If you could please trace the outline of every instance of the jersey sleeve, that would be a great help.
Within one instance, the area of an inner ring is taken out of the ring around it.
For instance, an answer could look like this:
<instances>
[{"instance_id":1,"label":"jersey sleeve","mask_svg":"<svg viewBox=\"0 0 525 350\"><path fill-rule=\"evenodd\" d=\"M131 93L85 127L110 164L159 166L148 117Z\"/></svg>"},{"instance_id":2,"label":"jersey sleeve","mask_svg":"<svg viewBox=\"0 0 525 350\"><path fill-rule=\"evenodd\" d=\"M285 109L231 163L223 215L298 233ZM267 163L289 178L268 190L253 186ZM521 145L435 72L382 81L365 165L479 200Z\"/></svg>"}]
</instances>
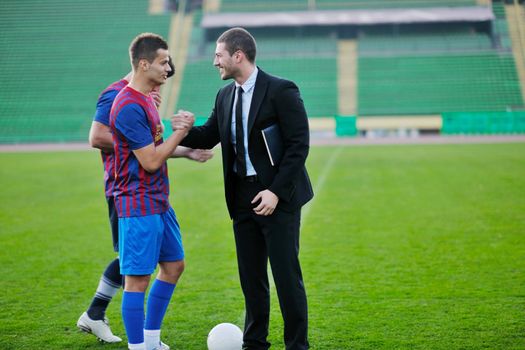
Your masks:
<instances>
[{"instance_id":1,"label":"jersey sleeve","mask_svg":"<svg viewBox=\"0 0 525 350\"><path fill-rule=\"evenodd\" d=\"M122 134L129 144L131 149L134 150L144 147L154 142L153 139L147 117L145 112L139 104L128 104L121 109L115 120L115 126L118 132Z\"/></svg>"},{"instance_id":2,"label":"jersey sleeve","mask_svg":"<svg viewBox=\"0 0 525 350\"><path fill-rule=\"evenodd\" d=\"M99 98L97 102L96 111L93 120L108 126L110 125L110 113L112 105L119 91L115 90L110 90L103 93Z\"/></svg>"}]
</instances>

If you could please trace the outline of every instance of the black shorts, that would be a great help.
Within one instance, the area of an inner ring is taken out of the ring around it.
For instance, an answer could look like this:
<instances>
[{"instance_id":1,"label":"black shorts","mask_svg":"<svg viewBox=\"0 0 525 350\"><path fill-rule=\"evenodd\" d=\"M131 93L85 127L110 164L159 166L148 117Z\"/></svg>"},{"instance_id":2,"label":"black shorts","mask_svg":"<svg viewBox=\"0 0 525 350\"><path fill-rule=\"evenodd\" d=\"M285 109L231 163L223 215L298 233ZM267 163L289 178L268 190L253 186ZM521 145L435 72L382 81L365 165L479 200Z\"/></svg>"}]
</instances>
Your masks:
<instances>
[{"instance_id":1,"label":"black shorts","mask_svg":"<svg viewBox=\"0 0 525 350\"><path fill-rule=\"evenodd\" d=\"M106 197L107 202L108 206L108 211L110 223L112 234L113 248L115 252L119 251L118 219L118 215L115 207L114 198L113 196L109 197Z\"/></svg>"}]
</instances>

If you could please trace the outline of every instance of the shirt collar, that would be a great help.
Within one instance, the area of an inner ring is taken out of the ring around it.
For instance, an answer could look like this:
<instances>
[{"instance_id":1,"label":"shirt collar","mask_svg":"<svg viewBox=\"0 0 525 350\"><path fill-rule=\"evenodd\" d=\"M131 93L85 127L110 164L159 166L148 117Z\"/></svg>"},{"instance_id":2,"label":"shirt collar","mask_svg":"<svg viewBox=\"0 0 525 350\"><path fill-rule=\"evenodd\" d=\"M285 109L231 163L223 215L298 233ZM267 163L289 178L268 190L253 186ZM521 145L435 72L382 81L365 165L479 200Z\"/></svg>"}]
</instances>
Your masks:
<instances>
[{"instance_id":1,"label":"shirt collar","mask_svg":"<svg viewBox=\"0 0 525 350\"><path fill-rule=\"evenodd\" d=\"M256 66L254 70L252 73L245 83L241 85L236 82L235 83L236 87L242 86L243 92L245 93L250 91L254 87L256 80L258 72L258 68Z\"/></svg>"}]
</instances>

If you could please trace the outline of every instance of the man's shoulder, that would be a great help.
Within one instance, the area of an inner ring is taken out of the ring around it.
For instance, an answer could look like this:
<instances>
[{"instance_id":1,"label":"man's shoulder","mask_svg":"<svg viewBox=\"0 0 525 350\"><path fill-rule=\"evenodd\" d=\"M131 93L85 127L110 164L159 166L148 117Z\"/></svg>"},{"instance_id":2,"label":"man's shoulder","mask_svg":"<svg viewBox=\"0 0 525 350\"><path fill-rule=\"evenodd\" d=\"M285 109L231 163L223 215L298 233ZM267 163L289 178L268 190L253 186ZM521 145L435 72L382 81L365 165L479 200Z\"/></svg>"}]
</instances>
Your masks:
<instances>
[{"instance_id":1,"label":"man's shoulder","mask_svg":"<svg viewBox=\"0 0 525 350\"><path fill-rule=\"evenodd\" d=\"M97 114L108 114L108 118L109 116L109 112L118 93L118 91L116 90L104 90L106 91L102 92L97 101L96 110L97 108Z\"/></svg>"},{"instance_id":2,"label":"man's shoulder","mask_svg":"<svg viewBox=\"0 0 525 350\"><path fill-rule=\"evenodd\" d=\"M132 106L137 106L137 107L141 105L141 101L132 89L123 88L123 89L119 91L115 98L113 107L118 109L119 110L120 110L125 107Z\"/></svg>"},{"instance_id":3,"label":"man's shoulder","mask_svg":"<svg viewBox=\"0 0 525 350\"><path fill-rule=\"evenodd\" d=\"M114 82L108 86L105 90L105 91L109 91L111 90L115 91L119 91L126 87L128 85L128 81L124 79L121 79L121 80Z\"/></svg>"},{"instance_id":4,"label":"man's shoulder","mask_svg":"<svg viewBox=\"0 0 525 350\"><path fill-rule=\"evenodd\" d=\"M230 92L235 88L235 84L233 81L229 83L220 88L217 94L218 97L222 97L223 96L229 92Z\"/></svg>"},{"instance_id":5,"label":"man's shoulder","mask_svg":"<svg viewBox=\"0 0 525 350\"><path fill-rule=\"evenodd\" d=\"M105 97L107 98L108 96L114 98L121 90L125 88L128 83L126 80L123 79L118 81L114 82L108 86L100 93L99 98L100 99Z\"/></svg>"},{"instance_id":6,"label":"man's shoulder","mask_svg":"<svg viewBox=\"0 0 525 350\"><path fill-rule=\"evenodd\" d=\"M272 88L281 88L289 86L296 86L296 84L292 81L286 78L271 74L267 73L259 68L259 70L257 80L261 82L266 83Z\"/></svg>"},{"instance_id":7,"label":"man's shoulder","mask_svg":"<svg viewBox=\"0 0 525 350\"><path fill-rule=\"evenodd\" d=\"M146 112L140 102L135 96L124 89L119 92L114 101L112 107L110 115L110 119L114 119L117 123L124 120L128 121L132 119L141 119L146 118Z\"/></svg>"}]
</instances>

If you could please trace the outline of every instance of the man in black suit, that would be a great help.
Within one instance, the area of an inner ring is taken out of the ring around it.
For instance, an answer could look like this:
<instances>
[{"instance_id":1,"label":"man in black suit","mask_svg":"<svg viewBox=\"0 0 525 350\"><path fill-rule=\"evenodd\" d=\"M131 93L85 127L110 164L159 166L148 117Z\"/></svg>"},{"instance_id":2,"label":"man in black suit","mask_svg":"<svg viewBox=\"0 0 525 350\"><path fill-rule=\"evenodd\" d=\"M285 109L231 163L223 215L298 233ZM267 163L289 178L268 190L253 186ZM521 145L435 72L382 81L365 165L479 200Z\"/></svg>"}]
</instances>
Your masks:
<instances>
[{"instance_id":1,"label":"man in black suit","mask_svg":"<svg viewBox=\"0 0 525 350\"><path fill-rule=\"evenodd\" d=\"M217 41L214 64L219 70L222 80L235 80L218 91L211 117L203 126L193 128L181 144L188 147L210 149L221 142L225 192L228 210L233 221L239 273L246 306L246 315L243 342L243 349L256 350L269 348L271 344L267 340L270 308L269 287L267 272L267 263L269 258L284 321L284 339L287 350L301 350L309 348L307 336L307 302L298 255L299 251L300 208L313 197L312 187L304 165L309 151L309 129L307 117L298 88L293 82L272 76L262 71L255 65L256 45L252 34L241 28L233 28L223 33ZM261 132L265 127L278 124L282 138L283 153L279 163L272 166ZM193 114L180 110L173 120L174 129L179 128L178 122Z\"/></svg>"}]
</instances>

